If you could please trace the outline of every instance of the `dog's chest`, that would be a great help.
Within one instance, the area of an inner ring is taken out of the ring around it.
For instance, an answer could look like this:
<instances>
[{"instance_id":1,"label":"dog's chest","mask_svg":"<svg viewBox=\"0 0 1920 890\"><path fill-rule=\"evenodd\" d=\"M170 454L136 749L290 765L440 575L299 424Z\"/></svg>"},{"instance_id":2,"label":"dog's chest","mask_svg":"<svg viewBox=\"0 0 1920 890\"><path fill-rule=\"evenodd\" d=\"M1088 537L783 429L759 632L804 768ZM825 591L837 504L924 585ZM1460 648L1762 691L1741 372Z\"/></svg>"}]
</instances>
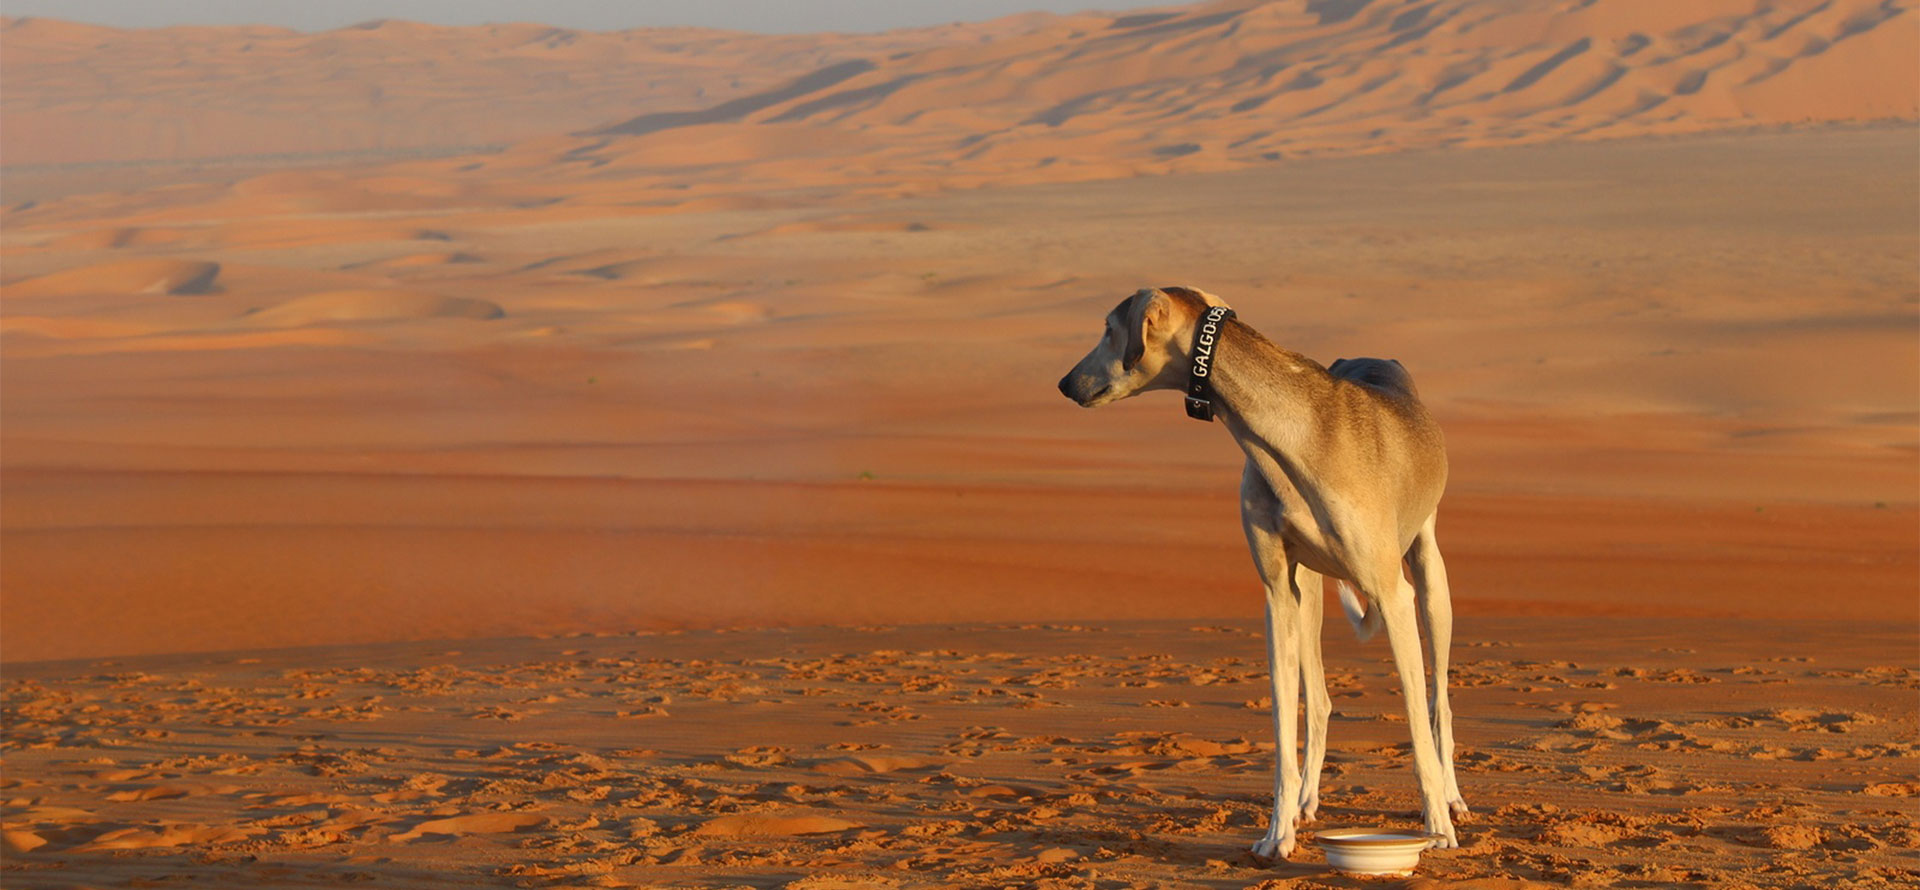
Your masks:
<instances>
[{"instance_id":1,"label":"dog's chest","mask_svg":"<svg viewBox=\"0 0 1920 890\"><path fill-rule=\"evenodd\" d=\"M1274 525L1278 528L1288 556L1323 574L1338 578L1348 578L1351 574L1345 567L1350 563L1337 518L1338 507L1309 496L1293 476L1300 470L1285 465L1272 454L1258 448L1248 448L1247 452L1251 463L1274 495Z\"/></svg>"}]
</instances>

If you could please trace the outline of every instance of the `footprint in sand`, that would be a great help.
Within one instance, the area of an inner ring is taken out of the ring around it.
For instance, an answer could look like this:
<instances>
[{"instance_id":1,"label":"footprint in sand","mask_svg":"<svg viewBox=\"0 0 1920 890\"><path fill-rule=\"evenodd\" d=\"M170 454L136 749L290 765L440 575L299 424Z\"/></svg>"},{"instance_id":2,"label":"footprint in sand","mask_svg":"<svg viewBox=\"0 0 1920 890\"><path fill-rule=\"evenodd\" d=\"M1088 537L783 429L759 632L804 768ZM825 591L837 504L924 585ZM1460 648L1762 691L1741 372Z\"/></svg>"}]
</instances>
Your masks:
<instances>
[{"instance_id":1,"label":"footprint in sand","mask_svg":"<svg viewBox=\"0 0 1920 890\"><path fill-rule=\"evenodd\" d=\"M457 816L426 821L403 833L390 837L389 841L401 843L417 841L432 836L458 837L476 834L516 833L545 827L551 821L548 816L521 812L491 812Z\"/></svg>"},{"instance_id":2,"label":"footprint in sand","mask_svg":"<svg viewBox=\"0 0 1920 890\"><path fill-rule=\"evenodd\" d=\"M105 796L107 800L121 802L168 800L203 794L224 794L240 790L237 786L211 786L184 783L128 787L110 793Z\"/></svg>"},{"instance_id":3,"label":"footprint in sand","mask_svg":"<svg viewBox=\"0 0 1920 890\"><path fill-rule=\"evenodd\" d=\"M1861 793L1874 796L1912 798L1920 795L1920 782L1889 782L1868 784L1861 789Z\"/></svg>"},{"instance_id":4,"label":"footprint in sand","mask_svg":"<svg viewBox=\"0 0 1920 890\"><path fill-rule=\"evenodd\" d=\"M865 827L860 823L834 817L813 815L799 816L782 816L758 814L740 814L714 818L695 828L690 834L706 837L781 837L836 833Z\"/></svg>"},{"instance_id":5,"label":"footprint in sand","mask_svg":"<svg viewBox=\"0 0 1920 890\"><path fill-rule=\"evenodd\" d=\"M157 825L121 828L100 834L91 841L73 848L73 852L86 852L212 845L237 842L264 833L264 829L252 826L214 826L178 823L162 823Z\"/></svg>"},{"instance_id":6,"label":"footprint in sand","mask_svg":"<svg viewBox=\"0 0 1920 890\"><path fill-rule=\"evenodd\" d=\"M891 755L867 755L863 754L820 761L811 766L811 770L827 775L843 777L936 769L946 766L950 761L942 759Z\"/></svg>"},{"instance_id":7,"label":"footprint in sand","mask_svg":"<svg viewBox=\"0 0 1920 890\"><path fill-rule=\"evenodd\" d=\"M786 749L775 746L748 746L724 757L725 761L744 767L755 768L762 768L778 766L791 762L790 752Z\"/></svg>"},{"instance_id":8,"label":"footprint in sand","mask_svg":"<svg viewBox=\"0 0 1920 890\"><path fill-rule=\"evenodd\" d=\"M1747 715L1756 720L1784 725L1787 730L1797 732L1819 732L1844 733L1853 731L1858 727L1879 723L1878 719L1869 714L1849 712L1830 712L1801 709L1771 709Z\"/></svg>"}]
</instances>

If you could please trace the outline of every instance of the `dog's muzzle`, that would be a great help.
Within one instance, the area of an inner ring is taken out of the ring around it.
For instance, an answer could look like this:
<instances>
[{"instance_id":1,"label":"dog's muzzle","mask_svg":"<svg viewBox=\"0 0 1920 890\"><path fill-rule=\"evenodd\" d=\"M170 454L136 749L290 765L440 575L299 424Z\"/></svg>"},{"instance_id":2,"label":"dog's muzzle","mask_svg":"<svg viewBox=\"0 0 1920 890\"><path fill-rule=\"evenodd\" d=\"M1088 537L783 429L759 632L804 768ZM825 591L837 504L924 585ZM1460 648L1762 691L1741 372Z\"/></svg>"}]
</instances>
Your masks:
<instances>
[{"instance_id":1,"label":"dog's muzzle","mask_svg":"<svg viewBox=\"0 0 1920 890\"><path fill-rule=\"evenodd\" d=\"M1058 384L1059 391L1068 398L1085 407L1097 399L1108 390L1111 386L1097 386L1098 381L1086 375L1074 373L1070 373L1062 377Z\"/></svg>"}]
</instances>

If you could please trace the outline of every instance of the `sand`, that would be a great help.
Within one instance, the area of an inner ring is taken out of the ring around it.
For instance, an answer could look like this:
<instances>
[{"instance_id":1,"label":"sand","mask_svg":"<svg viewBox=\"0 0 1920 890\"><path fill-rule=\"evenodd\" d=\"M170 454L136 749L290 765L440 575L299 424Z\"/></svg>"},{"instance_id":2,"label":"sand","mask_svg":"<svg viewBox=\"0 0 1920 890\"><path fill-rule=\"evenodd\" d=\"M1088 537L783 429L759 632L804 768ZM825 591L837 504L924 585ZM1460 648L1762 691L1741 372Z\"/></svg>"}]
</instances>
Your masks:
<instances>
[{"instance_id":1,"label":"sand","mask_svg":"<svg viewBox=\"0 0 1920 890\"><path fill-rule=\"evenodd\" d=\"M1091 342L1107 307L1143 282L1186 282L1226 296L1255 327L1317 359L1383 354L1406 362L1448 433L1454 470L1441 526L1462 607L1485 614L1614 614L1855 618L1914 613L1917 367L1912 133L1870 130L1322 159L1260 170L989 190L804 210L720 210L554 220L538 207L518 226L490 211L330 218L308 241L165 249L219 267L218 289L184 297L109 286L7 300L0 313L6 539L0 631L9 660L629 628L873 621L1131 618L1244 616L1257 600L1234 511L1239 455L1219 429L1185 421L1169 396L1083 412L1052 387ZM126 249L63 248L53 226L8 228L9 267L29 282L98 280Z\"/></svg>"},{"instance_id":2,"label":"sand","mask_svg":"<svg viewBox=\"0 0 1920 890\"><path fill-rule=\"evenodd\" d=\"M482 227L436 217L432 251L411 237L195 252L223 265L217 293L85 293L5 301L1 639L7 659L8 884L107 886L177 874L208 888L282 882L535 886L1363 886L1327 872L1310 839L1291 865L1253 864L1268 763L1254 579L1235 524L1236 453L1222 434L1151 398L1086 413L1051 391L1118 295L1144 281L1188 281L1227 295L1251 322L1316 357L1384 353L1407 361L1449 434L1455 469L1441 524L1460 615L1462 779L1476 808L1459 851L1428 854L1421 886L1897 886L1912 879L1913 641L1916 511L1910 133L1869 131L1330 160L1285 169L982 192L818 211L732 210ZM1324 825L1415 825L1403 719L1378 646L1359 650L1333 627L1336 731ZM99 262L21 232L22 273ZM453 295L502 308L490 321L417 310ZM768 625L815 629L625 634ZM525 634L615 633L560 643Z\"/></svg>"},{"instance_id":3,"label":"sand","mask_svg":"<svg viewBox=\"0 0 1920 890\"><path fill-rule=\"evenodd\" d=\"M1913 670L1909 630L1859 622L1478 618L1459 640L1456 680L1462 788L1476 812L1460 822L1461 849L1428 852L1414 883L1339 876L1311 840L1315 830L1364 824L1418 829L1404 721L1385 649L1330 636L1327 661L1335 706L1321 815L1291 863L1256 863L1245 848L1263 829L1271 764L1261 632L1248 619L1208 626L1169 621L1051 625L964 625L583 636L141 658L10 667L7 703L6 856L9 886L121 886L165 878L203 886L797 887L1431 888L1904 886L1915 879Z\"/></svg>"},{"instance_id":4,"label":"sand","mask_svg":"<svg viewBox=\"0 0 1920 890\"><path fill-rule=\"evenodd\" d=\"M113 261L69 269L13 283L7 289L8 297L67 297L106 293L125 294L197 294L212 290L219 274L219 264L211 262L156 258ZM124 246L124 242L116 238L114 243L101 246Z\"/></svg>"},{"instance_id":5,"label":"sand","mask_svg":"<svg viewBox=\"0 0 1920 890\"><path fill-rule=\"evenodd\" d=\"M1053 390L1115 302L1141 285L1190 284L1221 295L1268 337L1323 362L1367 354L1401 359L1447 433L1453 471L1439 526L1456 596L1465 847L1429 855L1416 887L1882 887L1911 882L1920 513L1920 177L1913 105L1911 4L1311 3L1212 4L1128 15L1039 16L872 36L582 33L386 24L309 36L253 28L123 32L26 19L4 27L7 206L0 223L0 653L5 681L3 864L8 887L124 886L172 878L208 888L359 881L381 886L918 887L1381 886L1331 875L1309 840L1293 864L1252 863L1270 762L1255 579L1236 520L1240 456L1220 428L1186 421L1169 394L1084 412ZM1327 628L1336 710L1325 825L1416 825L1403 721L1382 648ZM353 120L367 138L289 160L273 142L299 128L223 129L221 103L286 103L299 78L220 80L264 49L295 74L345 57L438 60L437 75L354 68L390 83L388 111L309 94L312 121ZM116 119L112 167L26 167L41 113ZM652 105L624 104L634 87L564 80L598 63L673 73ZM124 66L64 105L48 93L103 44ZM524 110L577 92L593 120L559 122ZM182 143L135 164L174 120L228 158ZM493 136L433 125L427 95ZM199 48L169 79L152 74L182 44Z\"/></svg>"}]
</instances>

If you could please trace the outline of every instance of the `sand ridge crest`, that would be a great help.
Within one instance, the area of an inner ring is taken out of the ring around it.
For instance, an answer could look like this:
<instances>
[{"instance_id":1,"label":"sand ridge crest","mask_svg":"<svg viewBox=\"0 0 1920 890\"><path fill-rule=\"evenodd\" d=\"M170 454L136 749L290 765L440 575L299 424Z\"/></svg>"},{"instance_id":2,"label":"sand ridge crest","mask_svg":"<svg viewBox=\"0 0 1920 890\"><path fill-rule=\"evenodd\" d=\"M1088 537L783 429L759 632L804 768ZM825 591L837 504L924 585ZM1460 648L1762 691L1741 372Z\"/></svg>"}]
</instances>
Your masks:
<instances>
[{"instance_id":1,"label":"sand ridge crest","mask_svg":"<svg viewBox=\"0 0 1920 890\"><path fill-rule=\"evenodd\" d=\"M476 320L499 319L505 314L499 304L486 300L462 297L450 297L427 292L396 288L365 288L322 292L300 297L244 315L243 322L253 325L291 327L327 323L449 318Z\"/></svg>"},{"instance_id":2,"label":"sand ridge crest","mask_svg":"<svg viewBox=\"0 0 1920 890\"><path fill-rule=\"evenodd\" d=\"M206 261L149 258L112 261L68 269L6 285L5 294L12 297L54 297L96 294L153 294L184 295L203 294L213 290L221 269L220 263Z\"/></svg>"}]
</instances>

